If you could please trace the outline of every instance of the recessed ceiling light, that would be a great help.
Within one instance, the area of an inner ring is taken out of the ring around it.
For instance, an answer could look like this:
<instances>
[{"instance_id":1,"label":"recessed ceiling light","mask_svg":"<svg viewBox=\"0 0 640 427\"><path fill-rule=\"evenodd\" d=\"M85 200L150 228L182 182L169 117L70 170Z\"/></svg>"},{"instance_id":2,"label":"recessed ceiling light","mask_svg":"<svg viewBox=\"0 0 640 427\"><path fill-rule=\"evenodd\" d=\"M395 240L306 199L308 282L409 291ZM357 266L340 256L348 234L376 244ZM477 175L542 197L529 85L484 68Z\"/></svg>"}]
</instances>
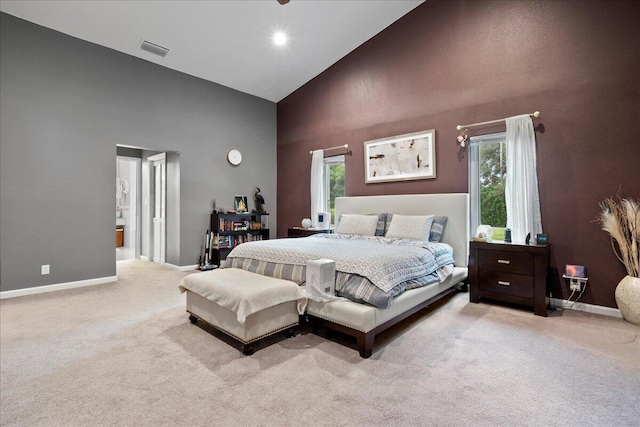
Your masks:
<instances>
[{"instance_id":1,"label":"recessed ceiling light","mask_svg":"<svg viewBox=\"0 0 640 427\"><path fill-rule=\"evenodd\" d=\"M282 32L278 32L274 34L273 40L276 45L282 45L286 44L287 39L286 35Z\"/></svg>"}]
</instances>

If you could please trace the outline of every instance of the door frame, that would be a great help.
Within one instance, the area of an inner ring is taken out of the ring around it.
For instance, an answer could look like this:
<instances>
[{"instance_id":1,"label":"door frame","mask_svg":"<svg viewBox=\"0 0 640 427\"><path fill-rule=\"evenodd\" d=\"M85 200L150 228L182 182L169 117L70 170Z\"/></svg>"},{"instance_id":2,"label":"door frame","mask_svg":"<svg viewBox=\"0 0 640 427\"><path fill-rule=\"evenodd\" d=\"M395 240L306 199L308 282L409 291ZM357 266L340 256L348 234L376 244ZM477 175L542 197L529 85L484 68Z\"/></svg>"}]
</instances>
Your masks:
<instances>
[{"instance_id":1,"label":"door frame","mask_svg":"<svg viewBox=\"0 0 640 427\"><path fill-rule=\"evenodd\" d=\"M158 154L150 156L147 159L149 171L149 185L147 197L149 202L145 214L147 217L147 222L149 229L147 234L148 240L148 259L151 261L162 264L166 263L166 202L167 186L166 151ZM161 256L162 261L154 259L154 234L153 225L155 202L155 182L154 163L159 161L164 161L164 196L161 208L164 213L164 221L165 225L164 230L164 239L165 244L164 251L164 260Z\"/></svg>"}]
</instances>

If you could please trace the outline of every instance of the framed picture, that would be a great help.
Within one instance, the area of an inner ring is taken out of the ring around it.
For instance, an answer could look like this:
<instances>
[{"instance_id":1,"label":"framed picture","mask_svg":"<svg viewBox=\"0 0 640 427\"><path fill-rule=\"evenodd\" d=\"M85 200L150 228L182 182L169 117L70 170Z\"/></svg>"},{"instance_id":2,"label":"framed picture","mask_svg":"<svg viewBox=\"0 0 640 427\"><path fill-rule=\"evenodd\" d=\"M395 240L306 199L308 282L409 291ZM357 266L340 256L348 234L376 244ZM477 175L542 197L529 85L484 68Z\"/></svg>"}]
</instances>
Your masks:
<instances>
[{"instance_id":1,"label":"framed picture","mask_svg":"<svg viewBox=\"0 0 640 427\"><path fill-rule=\"evenodd\" d=\"M435 134L435 129L429 130L364 142L365 170L365 183L372 183L405 180L428 179L436 177Z\"/></svg>"},{"instance_id":2,"label":"framed picture","mask_svg":"<svg viewBox=\"0 0 640 427\"><path fill-rule=\"evenodd\" d=\"M241 195L237 195L235 196L234 197L234 210L238 213L244 213L248 212L247 197L248 196Z\"/></svg>"}]
</instances>

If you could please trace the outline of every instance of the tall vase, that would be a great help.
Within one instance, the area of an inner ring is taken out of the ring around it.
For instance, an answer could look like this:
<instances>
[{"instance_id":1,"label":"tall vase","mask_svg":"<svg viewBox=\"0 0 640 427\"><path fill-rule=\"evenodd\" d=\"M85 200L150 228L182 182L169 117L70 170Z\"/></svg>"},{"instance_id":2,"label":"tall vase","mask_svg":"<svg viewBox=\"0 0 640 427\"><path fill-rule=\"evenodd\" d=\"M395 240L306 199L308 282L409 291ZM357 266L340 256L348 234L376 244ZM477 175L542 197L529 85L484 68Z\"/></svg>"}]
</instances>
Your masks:
<instances>
[{"instance_id":1,"label":"tall vase","mask_svg":"<svg viewBox=\"0 0 640 427\"><path fill-rule=\"evenodd\" d=\"M615 297L617 305L625 320L636 325L640 325L640 278L627 275L620 282L617 286L615 292Z\"/></svg>"}]
</instances>

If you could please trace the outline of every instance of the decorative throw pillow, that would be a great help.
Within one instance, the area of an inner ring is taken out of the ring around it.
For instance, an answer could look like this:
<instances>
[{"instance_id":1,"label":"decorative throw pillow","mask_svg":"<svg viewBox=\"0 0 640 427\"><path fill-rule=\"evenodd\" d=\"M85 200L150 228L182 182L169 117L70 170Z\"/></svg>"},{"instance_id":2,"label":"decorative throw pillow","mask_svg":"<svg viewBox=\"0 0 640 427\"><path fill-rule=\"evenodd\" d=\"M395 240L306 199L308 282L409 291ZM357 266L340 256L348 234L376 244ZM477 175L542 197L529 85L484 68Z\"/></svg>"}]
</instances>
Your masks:
<instances>
[{"instance_id":1,"label":"decorative throw pillow","mask_svg":"<svg viewBox=\"0 0 640 427\"><path fill-rule=\"evenodd\" d=\"M447 222L448 216L435 216L430 231L429 242L441 242L443 232Z\"/></svg>"},{"instance_id":2,"label":"decorative throw pillow","mask_svg":"<svg viewBox=\"0 0 640 427\"><path fill-rule=\"evenodd\" d=\"M378 214L370 214L377 216L378 220L377 219L377 224L375 232L375 236L384 236L386 225L386 215L385 213L382 213Z\"/></svg>"},{"instance_id":3,"label":"decorative throw pillow","mask_svg":"<svg viewBox=\"0 0 640 427\"><path fill-rule=\"evenodd\" d=\"M443 232L447 222L448 218L447 216L435 216L434 221L431 227L429 239L430 242L441 242ZM383 235L386 235L386 233L394 215L393 213L386 213L386 219L385 230Z\"/></svg>"},{"instance_id":4,"label":"decorative throw pillow","mask_svg":"<svg viewBox=\"0 0 640 427\"><path fill-rule=\"evenodd\" d=\"M370 236L374 236L375 234L378 222L378 215L342 214L337 228L336 233L341 234L348 234Z\"/></svg>"},{"instance_id":5,"label":"decorative throw pillow","mask_svg":"<svg viewBox=\"0 0 640 427\"><path fill-rule=\"evenodd\" d=\"M385 223L384 234L386 237L386 234L390 225L394 214L392 213L387 212L385 215Z\"/></svg>"},{"instance_id":6,"label":"decorative throw pillow","mask_svg":"<svg viewBox=\"0 0 640 427\"><path fill-rule=\"evenodd\" d=\"M422 216L415 216L394 214L391 220L391 222L386 233L386 237L403 239L424 240L428 240L429 238L430 230L434 219L434 215Z\"/></svg>"}]
</instances>

